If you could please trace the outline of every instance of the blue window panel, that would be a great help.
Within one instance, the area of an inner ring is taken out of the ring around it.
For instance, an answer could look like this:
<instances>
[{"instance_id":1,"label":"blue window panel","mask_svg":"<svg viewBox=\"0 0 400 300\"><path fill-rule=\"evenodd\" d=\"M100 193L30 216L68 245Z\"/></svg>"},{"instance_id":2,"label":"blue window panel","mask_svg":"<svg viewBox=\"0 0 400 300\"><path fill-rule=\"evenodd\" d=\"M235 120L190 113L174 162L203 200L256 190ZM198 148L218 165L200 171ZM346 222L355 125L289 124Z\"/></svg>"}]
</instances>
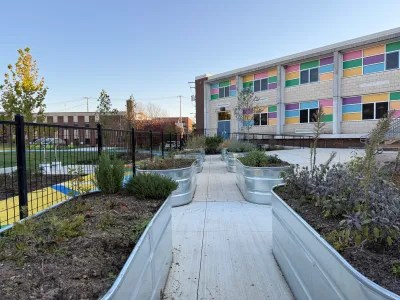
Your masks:
<instances>
[{"instance_id":1,"label":"blue window panel","mask_svg":"<svg viewBox=\"0 0 400 300\"><path fill-rule=\"evenodd\" d=\"M235 90L230 90L230 96L236 96L237 95L237 91Z\"/></svg>"},{"instance_id":2,"label":"blue window panel","mask_svg":"<svg viewBox=\"0 0 400 300\"><path fill-rule=\"evenodd\" d=\"M243 121L243 126L248 127L254 126L254 120L250 120L246 121Z\"/></svg>"},{"instance_id":3,"label":"blue window panel","mask_svg":"<svg viewBox=\"0 0 400 300\"><path fill-rule=\"evenodd\" d=\"M300 109L311 109L318 108L319 106L318 101L307 101L309 102L304 102L300 103Z\"/></svg>"},{"instance_id":4,"label":"blue window panel","mask_svg":"<svg viewBox=\"0 0 400 300\"><path fill-rule=\"evenodd\" d=\"M219 84L217 83L213 83L215 84L211 84L211 89L214 89L219 88Z\"/></svg>"},{"instance_id":5,"label":"blue window panel","mask_svg":"<svg viewBox=\"0 0 400 300\"><path fill-rule=\"evenodd\" d=\"M293 110L289 111L285 111L285 116L286 118L293 117L299 117L300 115L299 110Z\"/></svg>"},{"instance_id":6,"label":"blue window panel","mask_svg":"<svg viewBox=\"0 0 400 300\"><path fill-rule=\"evenodd\" d=\"M346 113L361 112L362 110L362 104L356 104L352 105L346 105L342 106L342 113Z\"/></svg>"},{"instance_id":7,"label":"blue window panel","mask_svg":"<svg viewBox=\"0 0 400 300\"><path fill-rule=\"evenodd\" d=\"M378 72L384 71L385 69L384 63L381 63L377 64L364 66L364 74L366 74Z\"/></svg>"},{"instance_id":8,"label":"blue window panel","mask_svg":"<svg viewBox=\"0 0 400 300\"><path fill-rule=\"evenodd\" d=\"M326 65L322 66L319 68L319 72L322 74L323 73L333 72L334 66L333 68L333 64L329 64L331 65Z\"/></svg>"}]
</instances>

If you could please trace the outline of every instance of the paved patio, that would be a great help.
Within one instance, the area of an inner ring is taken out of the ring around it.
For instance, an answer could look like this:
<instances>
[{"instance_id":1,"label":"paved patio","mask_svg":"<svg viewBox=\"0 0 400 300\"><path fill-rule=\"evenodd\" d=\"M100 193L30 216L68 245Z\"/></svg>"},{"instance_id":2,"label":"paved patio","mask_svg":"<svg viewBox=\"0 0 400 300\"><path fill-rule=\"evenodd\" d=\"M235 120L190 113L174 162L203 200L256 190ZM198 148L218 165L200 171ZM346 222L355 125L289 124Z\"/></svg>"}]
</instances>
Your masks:
<instances>
[{"instance_id":1,"label":"paved patio","mask_svg":"<svg viewBox=\"0 0 400 300\"><path fill-rule=\"evenodd\" d=\"M194 199L191 204L173 209L173 237L174 257L172 266L164 293L164 299L293 299L291 292L272 254L271 207L245 202L235 183L235 174L226 172L225 163L220 160L219 156L207 156L202 173L198 174L198 184Z\"/></svg>"}]
</instances>

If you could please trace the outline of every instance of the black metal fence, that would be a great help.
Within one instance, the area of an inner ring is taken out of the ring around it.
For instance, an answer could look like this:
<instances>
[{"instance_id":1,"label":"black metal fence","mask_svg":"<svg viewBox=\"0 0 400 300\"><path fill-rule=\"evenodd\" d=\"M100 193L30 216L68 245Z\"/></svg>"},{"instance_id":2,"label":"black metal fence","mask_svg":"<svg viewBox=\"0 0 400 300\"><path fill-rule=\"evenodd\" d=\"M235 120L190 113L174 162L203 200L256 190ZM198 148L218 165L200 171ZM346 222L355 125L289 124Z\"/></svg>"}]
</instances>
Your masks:
<instances>
[{"instance_id":1,"label":"black metal fence","mask_svg":"<svg viewBox=\"0 0 400 300\"><path fill-rule=\"evenodd\" d=\"M23 116L17 115L13 121L0 121L0 228L61 202L76 194L74 179L77 175L86 177L89 186L95 188L93 184L93 173L100 154L106 151L112 157L122 159L126 165L126 175L133 174L135 167L136 161L155 156L166 156L168 151L182 149L188 135L161 132L105 129L100 124L93 128L85 127L25 122Z\"/></svg>"}]
</instances>

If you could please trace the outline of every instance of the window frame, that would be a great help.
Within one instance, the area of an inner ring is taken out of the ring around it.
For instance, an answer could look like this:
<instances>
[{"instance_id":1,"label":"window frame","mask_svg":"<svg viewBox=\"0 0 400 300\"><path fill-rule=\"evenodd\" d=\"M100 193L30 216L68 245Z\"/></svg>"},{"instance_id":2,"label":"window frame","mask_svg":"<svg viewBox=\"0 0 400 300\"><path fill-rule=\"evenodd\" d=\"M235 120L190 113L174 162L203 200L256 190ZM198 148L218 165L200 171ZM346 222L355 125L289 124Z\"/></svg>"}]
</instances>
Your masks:
<instances>
[{"instance_id":1,"label":"window frame","mask_svg":"<svg viewBox=\"0 0 400 300\"><path fill-rule=\"evenodd\" d=\"M229 85L225 87L219 87L219 92L218 97L219 95L218 99L226 98L230 97L230 89L231 85ZM223 97L219 96L221 95L221 90L223 90L223 95L224 95Z\"/></svg>"},{"instance_id":2,"label":"window frame","mask_svg":"<svg viewBox=\"0 0 400 300\"><path fill-rule=\"evenodd\" d=\"M385 71L397 70L400 69L400 50L395 50L397 51L385 52L384 61L385 67ZM387 55L390 54L394 54L392 53L397 53L398 57L398 63L397 68L393 68L389 69L387 67Z\"/></svg>"},{"instance_id":3,"label":"window frame","mask_svg":"<svg viewBox=\"0 0 400 300\"><path fill-rule=\"evenodd\" d=\"M305 124L316 123L316 121L311 121L311 118L314 116L309 112L312 110L316 110L316 112L317 114L320 108L307 108L305 109L299 109L299 124ZM303 111L307 111L307 122L302 122L301 119L301 112Z\"/></svg>"},{"instance_id":4,"label":"window frame","mask_svg":"<svg viewBox=\"0 0 400 300\"><path fill-rule=\"evenodd\" d=\"M315 83L320 82L320 78L319 67L313 67L315 68L310 68L302 70L300 70L300 85L305 84ZM311 70L317 70L318 76L316 81L311 81ZM307 72L307 82L302 82L302 78L301 75L303 72Z\"/></svg>"},{"instance_id":5,"label":"window frame","mask_svg":"<svg viewBox=\"0 0 400 300\"><path fill-rule=\"evenodd\" d=\"M256 79L258 80L253 80L252 89L252 90L254 93L261 92L269 90L268 85L268 77L264 77L266 78ZM257 92L255 89L255 82L258 81L259 83L259 88L260 88ZM262 81L265 80L266 80L266 89L262 89Z\"/></svg>"},{"instance_id":6,"label":"window frame","mask_svg":"<svg viewBox=\"0 0 400 300\"><path fill-rule=\"evenodd\" d=\"M267 126L269 125L269 121L268 114L267 112L261 112L259 113L254 113L253 116L254 126ZM266 120L267 120L266 124L262 124L262 116L260 115L264 115L266 116ZM258 124L256 124L255 119L256 114L258 117L258 122L259 120Z\"/></svg>"},{"instance_id":7,"label":"window frame","mask_svg":"<svg viewBox=\"0 0 400 300\"><path fill-rule=\"evenodd\" d=\"M376 108L377 104L382 103L386 103L387 107L387 114L390 110L390 106L389 101L380 101L378 102L362 103L362 107L361 114L362 120L360 121L375 120L380 120L381 118L376 119L377 112ZM371 119L364 119L363 115L363 111L364 105L368 105L369 104L373 104L373 118ZM383 116L382 118L384 118Z\"/></svg>"}]
</instances>

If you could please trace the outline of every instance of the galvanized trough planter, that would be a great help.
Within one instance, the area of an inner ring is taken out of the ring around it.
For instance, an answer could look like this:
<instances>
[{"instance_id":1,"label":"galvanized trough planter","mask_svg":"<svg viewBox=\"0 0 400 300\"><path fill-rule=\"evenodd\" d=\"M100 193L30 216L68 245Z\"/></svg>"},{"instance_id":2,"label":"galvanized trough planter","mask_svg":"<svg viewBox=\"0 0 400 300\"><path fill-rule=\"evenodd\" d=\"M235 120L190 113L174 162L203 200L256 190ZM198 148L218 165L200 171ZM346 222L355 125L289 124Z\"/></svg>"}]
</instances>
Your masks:
<instances>
[{"instance_id":1,"label":"galvanized trough planter","mask_svg":"<svg viewBox=\"0 0 400 300\"><path fill-rule=\"evenodd\" d=\"M236 171L236 158L241 157L243 157L249 153L247 152L240 152L242 153L236 152L229 152L228 150L226 160L227 171L235 173Z\"/></svg>"},{"instance_id":2,"label":"galvanized trough planter","mask_svg":"<svg viewBox=\"0 0 400 300\"><path fill-rule=\"evenodd\" d=\"M136 171L137 174L146 173L156 173L165 176L169 177L174 180L178 183L178 188L172 192L171 199L171 206L175 207L187 204L191 202L196 188L197 182L197 172L196 161L191 166L186 168L171 169L165 170L143 170L138 168Z\"/></svg>"},{"instance_id":3,"label":"galvanized trough planter","mask_svg":"<svg viewBox=\"0 0 400 300\"><path fill-rule=\"evenodd\" d=\"M197 173L201 173L203 169L203 164L205 160L201 152L197 153L192 153L178 154L174 156L175 158L180 159L195 159L196 161L196 167Z\"/></svg>"},{"instance_id":4,"label":"galvanized trough planter","mask_svg":"<svg viewBox=\"0 0 400 300\"><path fill-rule=\"evenodd\" d=\"M296 299L392 299L400 299L399 296L380 286L370 280L356 270L327 242L306 222L277 195L272 190L272 208L273 216L272 221L273 231L273 253Z\"/></svg>"},{"instance_id":5,"label":"galvanized trough planter","mask_svg":"<svg viewBox=\"0 0 400 300\"><path fill-rule=\"evenodd\" d=\"M283 182L283 180L281 177L281 173L289 168L288 166L274 167L251 167L243 165L241 161L238 158L236 161L236 183L245 199L250 202L258 204L262 204L271 205L272 201L271 199L272 195L271 192L273 187Z\"/></svg>"},{"instance_id":6,"label":"galvanized trough planter","mask_svg":"<svg viewBox=\"0 0 400 300\"><path fill-rule=\"evenodd\" d=\"M103 300L136 299L161 299L162 292L166 282L172 261L172 236L171 213L171 195L164 203L147 226L126 262L111 288L102 298Z\"/></svg>"},{"instance_id":7,"label":"galvanized trough planter","mask_svg":"<svg viewBox=\"0 0 400 300\"><path fill-rule=\"evenodd\" d=\"M227 148L222 148L221 151L221 159L222 161L226 161L227 155Z\"/></svg>"}]
</instances>

